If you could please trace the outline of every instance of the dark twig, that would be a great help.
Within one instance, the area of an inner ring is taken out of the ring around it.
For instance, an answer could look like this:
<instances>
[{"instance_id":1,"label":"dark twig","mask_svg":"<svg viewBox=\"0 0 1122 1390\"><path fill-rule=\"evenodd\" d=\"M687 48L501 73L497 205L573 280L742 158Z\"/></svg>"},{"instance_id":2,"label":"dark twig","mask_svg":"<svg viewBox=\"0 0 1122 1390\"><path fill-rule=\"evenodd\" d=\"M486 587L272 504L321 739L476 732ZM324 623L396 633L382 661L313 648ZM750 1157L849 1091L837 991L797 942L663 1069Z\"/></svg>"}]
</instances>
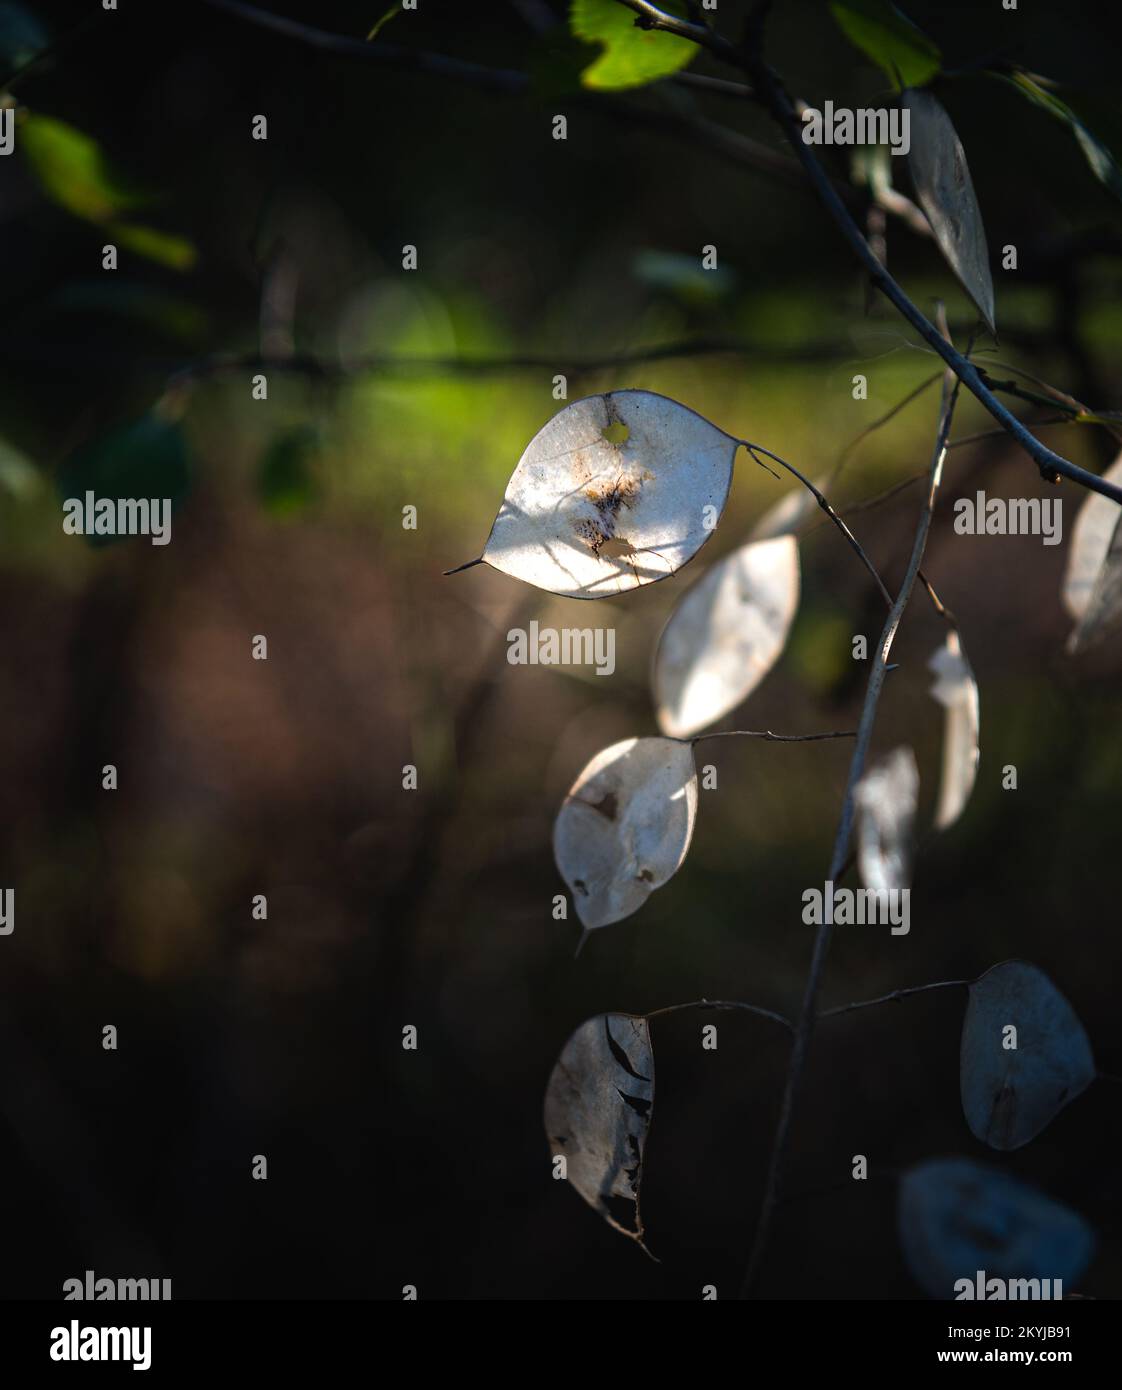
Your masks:
<instances>
[{"instance_id":1,"label":"dark twig","mask_svg":"<svg viewBox=\"0 0 1122 1390\"><path fill-rule=\"evenodd\" d=\"M927 543L951 425L960 383L948 371L945 376L939 423L930 465L928 491L918 521L911 555L903 581L886 620L871 669L827 880L836 881L849 855L856 787L863 774L893 642L912 592ZM833 923L824 921L817 930L785 1086L754 1241L741 1292L742 1298L749 1298L762 1262L779 1193L779 1185L789 1140L795 1102L806 1061L817 1012L816 1002L833 933Z\"/></svg>"},{"instance_id":2,"label":"dark twig","mask_svg":"<svg viewBox=\"0 0 1122 1390\"><path fill-rule=\"evenodd\" d=\"M896 990L873 999L855 1002L822 1011L817 1014L818 1020L836 1016L888 1002L900 1001L911 996L931 991L955 987L969 987L974 981L969 979L952 980L935 982L924 985Z\"/></svg>"},{"instance_id":3,"label":"dark twig","mask_svg":"<svg viewBox=\"0 0 1122 1390\"><path fill-rule=\"evenodd\" d=\"M873 253L863 233L838 196L815 155L804 140L790 100L778 78L758 53L737 53L738 62L748 74L759 97L785 133L819 197L876 286L929 345L940 355L954 374L1033 459L1045 479L1054 482L1063 476L1122 504L1122 489L1069 461L1045 446L1012 414L985 383L984 374L939 333L938 329L921 313Z\"/></svg>"},{"instance_id":4,"label":"dark twig","mask_svg":"<svg viewBox=\"0 0 1122 1390\"><path fill-rule=\"evenodd\" d=\"M757 462L756 453L762 453L794 475L814 496L821 507L854 550L867 570L873 578L888 607L892 607L892 597L866 553L850 529L818 488L795 467L762 446L742 440L740 441Z\"/></svg>"},{"instance_id":5,"label":"dark twig","mask_svg":"<svg viewBox=\"0 0 1122 1390\"><path fill-rule=\"evenodd\" d=\"M730 737L745 737L758 738L767 741L790 742L804 742L856 737L857 730L823 732L810 734L788 735L776 734L770 731L733 730L731 731L719 731L697 735L689 738L674 739L673 741L694 744L708 739Z\"/></svg>"},{"instance_id":6,"label":"dark twig","mask_svg":"<svg viewBox=\"0 0 1122 1390\"><path fill-rule=\"evenodd\" d=\"M670 1015L680 1011L693 1009L740 1010L752 1013L778 1023L793 1033L794 1025L792 1021L781 1014L755 1005L736 1001L716 1001L703 999L657 1009L644 1015L647 1020Z\"/></svg>"},{"instance_id":7,"label":"dark twig","mask_svg":"<svg viewBox=\"0 0 1122 1390\"><path fill-rule=\"evenodd\" d=\"M703 338L671 342L600 357L588 357L563 351L547 354L440 355L436 356L374 354L337 362L305 354L274 356L253 352L215 354L171 368L174 382L198 380L257 371L282 373L324 380L344 379L366 374L416 375L420 376L440 374L485 375L524 370L539 370L577 376L648 363L726 354L774 362L777 356L792 362L812 362L848 356L829 343L780 352L737 338Z\"/></svg>"},{"instance_id":8,"label":"dark twig","mask_svg":"<svg viewBox=\"0 0 1122 1390\"><path fill-rule=\"evenodd\" d=\"M532 94L530 75L520 71L493 68L432 52L381 41L371 42L328 31L263 9L244 0L200 0L212 8L323 53L377 66L453 80L496 94L517 97ZM689 143L693 151L708 151L799 187L806 187L797 162L784 153L691 112L667 110L620 100L613 95L582 90L565 94L564 107L588 110L633 127L671 136ZM856 207L861 201L850 185L838 182L835 187L842 200Z\"/></svg>"}]
</instances>

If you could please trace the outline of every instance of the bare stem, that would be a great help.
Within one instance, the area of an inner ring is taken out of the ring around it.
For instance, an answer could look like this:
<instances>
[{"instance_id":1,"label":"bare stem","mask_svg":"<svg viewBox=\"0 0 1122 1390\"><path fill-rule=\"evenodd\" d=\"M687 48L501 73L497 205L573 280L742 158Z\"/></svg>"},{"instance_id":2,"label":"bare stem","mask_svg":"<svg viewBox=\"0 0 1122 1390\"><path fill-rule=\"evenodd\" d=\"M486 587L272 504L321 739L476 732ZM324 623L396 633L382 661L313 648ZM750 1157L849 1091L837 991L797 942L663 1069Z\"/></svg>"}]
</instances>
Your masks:
<instances>
[{"instance_id":1,"label":"bare stem","mask_svg":"<svg viewBox=\"0 0 1122 1390\"><path fill-rule=\"evenodd\" d=\"M744 737L757 738L769 741L790 742L803 742L856 737L857 730L822 732L818 733L791 735L777 734L771 731L732 730L707 733L688 738L674 739L673 741L694 744L710 739L728 737Z\"/></svg>"},{"instance_id":2,"label":"bare stem","mask_svg":"<svg viewBox=\"0 0 1122 1390\"><path fill-rule=\"evenodd\" d=\"M847 355L829 342L813 343L783 354L741 338L714 337L672 341L617 354L589 357L562 351L545 354L534 353L455 355L374 354L337 361L306 354L216 353L179 365L167 364L173 383L241 375L248 371L267 371L307 377L314 380L348 380L363 374L418 376L453 374L480 376L526 370L564 371L568 376L579 376L661 361L726 354L747 359L774 361L777 355L792 363L810 363L838 359Z\"/></svg>"},{"instance_id":3,"label":"bare stem","mask_svg":"<svg viewBox=\"0 0 1122 1390\"><path fill-rule=\"evenodd\" d=\"M647 1020L665 1016L685 1010L697 1009L736 1010L746 1011L778 1023L794 1034L795 1024L782 1014L759 1006L737 1001L716 1001L703 999L665 1007L645 1014Z\"/></svg>"},{"instance_id":4,"label":"bare stem","mask_svg":"<svg viewBox=\"0 0 1122 1390\"><path fill-rule=\"evenodd\" d=\"M863 441L890 421L923 393L940 378L943 372L936 372L922 381L903 398L887 411L859 432L841 451L829 479L830 485L836 481L852 453L856 450Z\"/></svg>"},{"instance_id":5,"label":"bare stem","mask_svg":"<svg viewBox=\"0 0 1122 1390\"><path fill-rule=\"evenodd\" d=\"M818 1020L836 1016L888 1002L895 1002L914 995L931 991L955 987L969 987L974 981L967 979L956 979L896 990L873 999L855 1002L823 1011L817 1014Z\"/></svg>"},{"instance_id":6,"label":"bare stem","mask_svg":"<svg viewBox=\"0 0 1122 1390\"><path fill-rule=\"evenodd\" d=\"M876 583L887 606L892 607L892 597L866 553L850 529L818 488L795 467L762 446L742 440L743 445L758 463L757 453L763 454L791 473L813 494L822 510L826 513L853 549Z\"/></svg>"},{"instance_id":7,"label":"bare stem","mask_svg":"<svg viewBox=\"0 0 1122 1390\"><path fill-rule=\"evenodd\" d=\"M791 101L779 80L758 52L740 54L740 64L752 80L757 96L783 130L817 194L878 289L946 363L960 381L1033 459L1045 479L1054 483L1063 476L1122 504L1122 489L1057 454L1042 443L1009 411L985 382L985 374L957 350L917 308L876 257L861 230L831 184L810 146L805 143Z\"/></svg>"},{"instance_id":8,"label":"bare stem","mask_svg":"<svg viewBox=\"0 0 1122 1390\"><path fill-rule=\"evenodd\" d=\"M892 645L917 578L929 534L950 429L960 384L949 371L944 377L940 418L929 471L929 487L919 518L907 571L884 625L869 678L827 879L836 881L848 859L854 812L854 794L864 770ZM778 1197L780 1179L788 1146L795 1103L817 1014L817 998L832 937L834 924L825 922L818 926L778 1119L766 1183L753 1245L740 1296L749 1298L763 1258Z\"/></svg>"},{"instance_id":9,"label":"bare stem","mask_svg":"<svg viewBox=\"0 0 1122 1390\"><path fill-rule=\"evenodd\" d=\"M639 17L638 23L641 27L665 32L689 39L713 52L718 56L731 60L736 54L735 46L705 25L682 19L667 12L647 0L618 0L621 4L635 12Z\"/></svg>"},{"instance_id":10,"label":"bare stem","mask_svg":"<svg viewBox=\"0 0 1122 1390\"><path fill-rule=\"evenodd\" d=\"M956 349L920 311L881 263L806 140L794 106L780 79L764 59L761 46L762 18L750 26L749 42L742 48L707 27L678 19L645 0L617 0L638 15L642 25L688 38L743 71L750 81L754 95L782 129L820 199L876 286L988 411L1033 459L1045 479L1055 483L1063 476L1122 504L1122 489L1055 453L1041 442L999 401L980 370Z\"/></svg>"}]
</instances>

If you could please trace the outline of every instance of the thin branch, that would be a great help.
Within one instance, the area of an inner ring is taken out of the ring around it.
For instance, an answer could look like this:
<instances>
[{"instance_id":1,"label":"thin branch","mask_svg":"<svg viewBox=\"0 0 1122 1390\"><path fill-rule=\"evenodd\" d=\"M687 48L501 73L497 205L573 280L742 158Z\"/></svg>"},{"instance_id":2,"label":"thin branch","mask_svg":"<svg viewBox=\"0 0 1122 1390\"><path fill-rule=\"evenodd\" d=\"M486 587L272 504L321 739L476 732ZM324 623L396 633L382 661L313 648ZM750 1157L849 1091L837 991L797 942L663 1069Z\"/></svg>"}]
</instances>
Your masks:
<instances>
[{"instance_id":1,"label":"thin branch","mask_svg":"<svg viewBox=\"0 0 1122 1390\"><path fill-rule=\"evenodd\" d=\"M931 991L955 987L967 987L975 982L969 979L958 979L931 983L924 985L897 990L873 999L855 1002L823 1011L817 1014L818 1020L836 1016L888 1002L900 1001L911 996Z\"/></svg>"},{"instance_id":2,"label":"thin branch","mask_svg":"<svg viewBox=\"0 0 1122 1390\"><path fill-rule=\"evenodd\" d=\"M874 508L911 487L928 476L926 471L914 474L872 497L852 504L846 507L846 515L864 511ZM825 525L823 521L816 530Z\"/></svg>"},{"instance_id":3,"label":"thin branch","mask_svg":"<svg viewBox=\"0 0 1122 1390\"><path fill-rule=\"evenodd\" d=\"M1086 424L1091 423L1101 425L1117 440L1122 440L1122 415L1115 411L1107 410L1094 410L1083 402L1023 368L991 357L986 365L1000 368L1037 385L1047 395L1039 402L1068 412L1072 423ZM992 389L1006 389L1005 384L990 381Z\"/></svg>"},{"instance_id":4,"label":"thin branch","mask_svg":"<svg viewBox=\"0 0 1122 1390\"><path fill-rule=\"evenodd\" d=\"M720 57L731 61L737 54L735 46L705 25L691 22L668 13L647 0L618 0L618 2L639 15L638 25L643 28L665 32L689 39Z\"/></svg>"},{"instance_id":5,"label":"thin branch","mask_svg":"<svg viewBox=\"0 0 1122 1390\"><path fill-rule=\"evenodd\" d=\"M924 379L903 398L887 411L860 431L841 451L829 478L831 484L837 480L850 456L863 441L893 419L910 404L920 397L929 387L939 380L942 375L941 370Z\"/></svg>"},{"instance_id":6,"label":"thin branch","mask_svg":"<svg viewBox=\"0 0 1122 1390\"><path fill-rule=\"evenodd\" d=\"M748 737L762 739L768 741L791 742L804 742L856 737L857 730L823 732L810 734L788 735L777 734L770 731L733 730L707 733L687 738L676 738L671 741L693 744L710 739L728 737Z\"/></svg>"},{"instance_id":7,"label":"thin branch","mask_svg":"<svg viewBox=\"0 0 1122 1390\"><path fill-rule=\"evenodd\" d=\"M975 432L958 438L948 443L948 450L952 450L990 439L1001 437L1007 437L1007 431L1001 428ZM1078 422L1069 416L1056 417L1039 419L1031 422L1034 429L1060 424L1069 425Z\"/></svg>"},{"instance_id":8,"label":"thin branch","mask_svg":"<svg viewBox=\"0 0 1122 1390\"><path fill-rule=\"evenodd\" d=\"M870 674L851 763L828 878L835 882L849 855L854 813L855 790L863 774L893 642L909 600L926 548L960 382L945 373L939 424L930 466L928 491L919 517L907 570L884 625ZM762 1262L779 1193L780 1178L788 1147L795 1100L805 1066L817 1010L816 1002L833 933L833 922L822 922L817 931L782 1100L756 1232L741 1292L742 1299L749 1297Z\"/></svg>"},{"instance_id":9,"label":"thin branch","mask_svg":"<svg viewBox=\"0 0 1122 1390\"><path fill-rule=\"evenodd\" d=\"M680 1011L693 1009L740 1010L752 1013L780 1024L794 1034L794 1025L792 1021L780 1013L750 1004L736 1001L716 1001L703 999L665 1007L649 1012L645 1016L647 1020L670 1015Z\"/></svg>"},{"instance_id":10,"label":"thin branch","mask_svg":"<svg viewBox=\"0 0 1122 1390\"><path fill-rule=\"evenodd\" d=\"M684 71L674 74L669 80L675 85L690 88L712 94L741 100L752 99L754 95L752 88L746 84L720 78Z\"/></svg>"},{"instance_id":11,"label":"thin branch","mask_svg":"<svg viewBox=\"0 0 1122 1390\"><path fill-rule=\"evenodd\" d=\"M918 572L918 576L939 616L943 618L955 631L959 632L959 625L956 617L950 608L943 602L934 588L921 569Z\"/></svg>"},{"instance_id":12,"label":"thin branch","mask_svg":"<svg viewBox=\"0 0 1122 1390\"><path fill-rule=\"evenodd\" d=\"M773 350L738 338L701 338L687 341L674 341L623 353L594 357L572 355L565 351L543 354L440 355L436 356L374 354L343 361L330 361L308 354L274 356L251 351L240 353L215 353L171 369L176 382L258 371L301 375L320 380L343 379L365 374L436 375L450 373L481 375L520 370L560 371L576 376L647 363L726 354L772 362L778 356L795 363L827 360L847 356L827 342L789 350Z\"/></svg>"},{"instance_id":13,"label":"thin branch","mask_svg":"<svg viewBox=\"0 0 1122 1390\"><path fill-rule=\"evenodd\" d=\"M935 351L981 404L1028 453L1046 480L1054 482L1063 476L1122 504L1122 488L1070 462L1041 443L1003 404L984 381L984 374L950 344L920 311L875 256L859 226L850 215L809 145L804 141L790 99L777 77L759 53L736 52L736 59L749 76L760 99L783 130L821 200L877 288ZM630 0L618 0L633 7Z\"/></svg>"},{"instance_id":14,"label":"thin branch","mask_svg":"<svg viewBox=\"0 0 1122 1390\"><path fill-rule=\"evenodd\" d=\"M328 31L262 9L243 0L199 0L211 8L327 54L384 67L450 79L497 94L516 97L532 94L530 75L520 71L493 68L428 51L385 42L370 42ZM631 126L688 141L692 151L705 150L772 177L779 177L796 187L806 187L798 162L788 155L691 112L663 110L620 100L613 94L581 90L565 94L564 107L589 110ZM853 206L859 205L856 193L848 184L835 182L839 198Z\"/></svg>"},{"instance_id":15,"label":"thin branch","mask_svg":"<svg viewBox=\"0 0 1122 1390\"><path fill-rule=\"evenodd\" d=\"M320 29L297 20L273 13L243 0L200 0L209 7L330 55L350 58L375 65L409 70L464 82L489 90L507 93L522 93L529 89L529 79L525 73L488 67L444 55L384 42L372 42Z\"/></svg>"},{"instance_id":16,"label":"thin branch","mask_svg":"<svg viewBox=\"0 0 1122 1390\"><path fill-rule=\"evenodd\" d=\"M755 95L781 127L821 201L862 263L872 281L988 411L1030 456L1046 480L1055 482L1063 476L1122 504L1122 488L1070 462L1041 443L997 398L979 370L947 341L907 296L874 253L828 175L804 139L791 99L759 50L758 36L763 21L752 26L758 39L753 49L741 49L710 29L677 19L645 0L617 0L640 16L647 27L663 30L690 39L744 71L750 78Z\"/></svg>"},{"instance_id":17,"label":"thin branch","mask_svg":"<svg viewBox=\"0 0 1122 1390\"><path fill-rule=\"evenodd\" d=\"M888 607L892 607L892 597L866 553L849 528L819 489L795 467L762 446L741 439L741 442L758 464L757 452L761 453L792 473L814 496L822 509L827 514L855 552L876 583Z\"/></svg>"}]
</instances>

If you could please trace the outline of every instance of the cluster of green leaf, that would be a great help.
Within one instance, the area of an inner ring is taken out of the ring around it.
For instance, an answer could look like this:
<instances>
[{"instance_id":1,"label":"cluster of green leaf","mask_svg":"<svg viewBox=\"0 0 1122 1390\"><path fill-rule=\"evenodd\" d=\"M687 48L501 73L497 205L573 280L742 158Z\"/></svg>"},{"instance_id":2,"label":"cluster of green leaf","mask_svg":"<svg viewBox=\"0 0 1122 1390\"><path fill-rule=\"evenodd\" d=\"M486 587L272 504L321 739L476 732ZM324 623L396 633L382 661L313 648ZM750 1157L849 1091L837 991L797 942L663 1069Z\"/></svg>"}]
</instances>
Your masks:
<instances>
[{"instance_id":1,"label":"cluster of green leaf","mask_svg":"<svg viewBox=\"0 0 1122 1390\"><path fill-rule=\"evenodd\" d=\"M585 87L606 91L639 87L668 77L688 65L698 50L691 41L643 26L638 16L615 0L571 0L569 30L576 40L599 47L599 56L583 62L579 80ZM888 0L830 0L829 10L842 32L863 54L884 70L898 92L923 86L946 74L940 46ZM1122 175L1111 152L1069 105L1056 96L1051 81L1009 63L989 67L986 72L1010 83L1029 100L1069 126L1095 176L1117 196L1122 197ZM685 6L669 4L666 11L685 17Z\"/></svg>"}]
</instances>

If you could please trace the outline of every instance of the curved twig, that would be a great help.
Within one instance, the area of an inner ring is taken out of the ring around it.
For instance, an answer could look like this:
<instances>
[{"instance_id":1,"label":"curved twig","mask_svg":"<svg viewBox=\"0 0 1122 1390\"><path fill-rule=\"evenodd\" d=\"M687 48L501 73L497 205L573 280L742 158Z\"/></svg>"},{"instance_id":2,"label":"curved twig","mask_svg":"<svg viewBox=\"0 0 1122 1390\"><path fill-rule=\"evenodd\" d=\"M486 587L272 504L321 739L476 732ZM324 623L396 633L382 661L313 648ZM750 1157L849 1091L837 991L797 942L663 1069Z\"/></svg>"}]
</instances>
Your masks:
<instances>
[{"instance_id":1,"label":"curved twig","mask_svg":"<svg viewBox=\"0 0 1122 1390\"><path fill-rule=\"evenodd\" d=\"M856 1002L822 1011L817 1014L818 1020L836 1016L888 1002L892 1002L926 992L954 987L969 986L975 982L970 979L956 979L896 990L873 999Z\"/></svg>"},{"instance_id":2,"label":"curved twig","mask_svg":"<svg viewBox=\"0 0 1122 1390\"><path fill-rule=\"evenodd\" d=\"M827 514L855 552L876 583L888 607L892 607L892 597L866 553L850 529L818 488L795 467L762 446L741 439L743 445L756 462L761 462L756 456L757 450L790 472L813 494L822 510Z\"/></svg>"},{"instance_id":3,"label":"curved twig","mask_svg":"<svg viewBox=\"0 0 1122 1390\"><path fill-rule=\"evenodd\" d=\"M720 1010L742 1010L781 1024L789 1031L795 1033L795 1024L782 1014L759 1006L737 1001L716 1001L703 999L665 1007L649 1012L645 1016L648 1021L655 1018L669 1015L680 1011L698 1008Z\"/></svg>"}]
</instances>

